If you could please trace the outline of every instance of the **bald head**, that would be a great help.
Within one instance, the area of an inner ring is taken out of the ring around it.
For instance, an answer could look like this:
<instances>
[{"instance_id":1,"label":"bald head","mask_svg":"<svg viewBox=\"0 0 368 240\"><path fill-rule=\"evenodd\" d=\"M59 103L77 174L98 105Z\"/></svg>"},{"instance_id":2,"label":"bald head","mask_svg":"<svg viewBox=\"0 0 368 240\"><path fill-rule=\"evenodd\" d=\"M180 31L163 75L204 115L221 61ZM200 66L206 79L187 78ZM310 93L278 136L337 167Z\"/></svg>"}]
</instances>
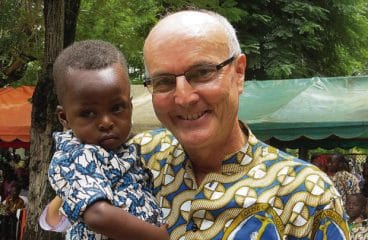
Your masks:
<instances>
[{"instance_id":1,"label":"bald head","mask_svg":"<svg viewBox=\"0 0 368 240\"><path fill-rule=\"evenodd\" d=\"M179 36L184 39L202 39L205 41L212 36L217 36L211 40L215 47L226 46L229 56L241 54L240 46L236 34L235 30L226 18L216 13L208 11L198 11L188 10L186 11L181 11L167 16L160 20L151 31L145 41L144 51L145 57L152 47L161 45L162 46L166 46L167 42L174 37ZM180 44L180 42L176 42L175 44Z\"/></svg>"}]
</instances>

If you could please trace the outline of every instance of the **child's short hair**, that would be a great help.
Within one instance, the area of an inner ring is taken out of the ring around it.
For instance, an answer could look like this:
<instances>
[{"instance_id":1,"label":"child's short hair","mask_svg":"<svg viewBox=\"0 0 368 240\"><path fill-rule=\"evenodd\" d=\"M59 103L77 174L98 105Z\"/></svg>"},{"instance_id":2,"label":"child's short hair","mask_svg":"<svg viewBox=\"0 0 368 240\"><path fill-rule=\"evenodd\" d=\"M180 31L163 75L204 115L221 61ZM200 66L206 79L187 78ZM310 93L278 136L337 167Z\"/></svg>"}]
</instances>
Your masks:
<instances>
[{"instance_id":1,"label":"child's short hair","mask_svg":"<svg viewBox=\"0 0 368 240\"><path fill-rule=\"evenodd\" d=\"M62 104L63 93L65 92L65 87L64 80L67 73L69 69L88 70L102 69L112 65L113 64L118 63L122 65L124 69L126 74L128 74L127 64L124 55L114 46L110 43L100 40L85 40L83 41L75 42L71 45L63 50L59 55L55 61L53 68L53 75L55 86L56 93L58 97L59 103Z\"/></svg>"}]
</instances>

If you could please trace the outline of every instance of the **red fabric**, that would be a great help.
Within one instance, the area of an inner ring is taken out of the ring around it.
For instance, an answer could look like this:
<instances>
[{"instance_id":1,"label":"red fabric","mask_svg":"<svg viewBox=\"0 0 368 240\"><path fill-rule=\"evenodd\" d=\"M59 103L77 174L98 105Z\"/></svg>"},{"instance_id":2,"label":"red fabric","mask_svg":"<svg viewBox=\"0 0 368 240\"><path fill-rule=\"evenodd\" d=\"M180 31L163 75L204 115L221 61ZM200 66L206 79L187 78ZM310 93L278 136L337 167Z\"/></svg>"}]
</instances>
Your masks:
<instances>
[{"instance_id":1,"label":"red fabric","mask_svg":"<svg viewBox=\"0 0 368 240\"><path fill-rule=\"evenodd\" d=\"M330 157L330 155L328 154L322 154L318 156L312 161L313 163L313 164L317 165L320 169L326 173L328 173L328 165L327 167Z\"/></svg>"},{"instance_id":2,"label":"red fabric","mask_svg":"<svg viewBox=\"0 0 368 240\"><path fill-rule=\"evenodd\" d=\"M8 146L4 143L10 143L14 142L20 146L24 146L23 142L24 143L29 143L30 139L30 131L31 117L32 105L29 100L31 99L34 91L34 86L24 86L16 88L10 87L4 88L0 88L0 146Z\"/></svg>"},{"instance_id":3,"label":"red fabric","mask_svg":"<svg viewBox=\"0 0 368 240\"><path fill-rule=\"evenodd\" d=\"M15 140L11 142L5 142L0 140L0 148L13 148L17 149L18 148L23 148L28 149L30 147L30 143L28 142L24 142L17 140Z\"/></svg>"}]
</instances>

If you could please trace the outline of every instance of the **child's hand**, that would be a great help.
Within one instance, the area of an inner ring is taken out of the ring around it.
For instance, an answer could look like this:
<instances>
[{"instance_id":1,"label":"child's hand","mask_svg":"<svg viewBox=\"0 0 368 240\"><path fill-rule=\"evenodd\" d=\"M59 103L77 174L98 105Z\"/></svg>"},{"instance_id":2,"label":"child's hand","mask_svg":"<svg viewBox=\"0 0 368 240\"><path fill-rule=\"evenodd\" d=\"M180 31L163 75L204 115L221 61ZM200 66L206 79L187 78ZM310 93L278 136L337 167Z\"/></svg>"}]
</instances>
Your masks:
<instances>
[{"instance_id":1,"label":"child's hand","mask_svg":"<svg viewBox=\"0 0 368 240\"><path fill-rule=\"evenodd\" d=\"M159 227L162 232L163 230L163 236L159 238L162 239L169 239L168 231L167 230L169 226L166 222L165 224L163 224Z\"/></svg>"},{"instance_id":2,"label":"child's hand","mask_svg":"<svg viewBox=\"0 0 368 240\"><path fill-rule=\"evenodd\" d=\"M159 227L162 229L167 231L167 230L169 226L166 222L165 224L163 224Z\"/></svg>"}]
</instances>

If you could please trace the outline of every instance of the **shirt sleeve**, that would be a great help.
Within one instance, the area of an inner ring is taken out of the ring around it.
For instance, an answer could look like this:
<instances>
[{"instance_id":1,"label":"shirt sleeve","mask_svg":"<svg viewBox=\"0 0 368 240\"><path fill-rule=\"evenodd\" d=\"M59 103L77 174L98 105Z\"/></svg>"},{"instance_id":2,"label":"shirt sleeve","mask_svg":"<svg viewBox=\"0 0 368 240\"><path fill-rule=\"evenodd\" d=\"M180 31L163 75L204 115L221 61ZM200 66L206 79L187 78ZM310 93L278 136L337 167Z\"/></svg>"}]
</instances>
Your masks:
<instances>
[{"instance_id":1,"label":"shirt sleeve","mask_svg":"<svg viewBox=\"0 0 368 240\"><path fill-rule=\"evenodd\" d=\"M347 216L344 210L341 196L338 195L336 189L331 182L327 182L330 184L330 188L327 192L331 193L330 200L330 204L321 205L324 207L316 212L314 216L312 230L312 239L321 240L329 239L340 240L350 240L350 235L347 223Z\"/></svg>"},{"instance_id":2,"label":"shirt sleeve","mask_svg":"<svg viewBox=\"0 0 368 240\"><path fill-rule=\"evenodd\" d=\"M107 200L112 203L113 199L113 196L109 181L105 175L106 171L108 171L107 164L109 160L109 154L101 148L97 146L84 144L65 144L60 146L58 151L54 155L49 168L49 180L51 185L58 195L64 200L61 211L72 223L80 219L87 207L99 200Z\"/></svg>"}]
</instances>

